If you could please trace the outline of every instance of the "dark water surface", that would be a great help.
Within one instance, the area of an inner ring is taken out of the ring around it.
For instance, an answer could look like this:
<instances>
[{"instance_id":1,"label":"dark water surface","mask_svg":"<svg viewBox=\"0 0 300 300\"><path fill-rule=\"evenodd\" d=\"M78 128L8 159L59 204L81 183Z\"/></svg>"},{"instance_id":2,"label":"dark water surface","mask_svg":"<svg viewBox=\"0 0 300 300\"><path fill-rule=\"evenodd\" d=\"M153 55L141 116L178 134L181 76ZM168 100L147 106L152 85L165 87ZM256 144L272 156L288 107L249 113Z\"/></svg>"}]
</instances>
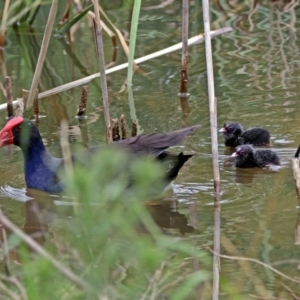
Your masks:
<instances>
[{"instance_id":1,"label":"dark water surface","mask_svg":"<svg viewBox=\"0 0 300 300\"><path fill-rule=\"evenodd\" d=\"M262 126L270 131L272 136L272 148L279 154L283 167L277 172L266 170L238 170L230 163L229 154L223 144L223 137L219 136L219 148L222 190L221 235L221 252L231 255L255 258L275 267L289 276L299 276L300 255L299 246L295 244L295 230L298 220L297 201L290 161L300 140L300 104L299 100L300 52L297 32L300 28L300 7L284 13L268 6L259 6L249 20L250 4L232 4L215 2L212 6L212 29L228 26L234 27L231 33L213 39L215 88L218 101L218 127L228 120L240 121L245 127ZM200 247L213 247L214 197L204 44L190 46L189 112L183 113L178 95L180 51L140 64L141 72L134 75L133 96L140 129L146 133L176 130L187 125L201 124L202 128L173 150L195 151L195 156L182 170L171 191L165 195L165 203L155 208L151 208L153 216L162 227L179 235L191 231L191 226L197 229L193 242ZM62 39L52 38L40 83L39 91L43 91L98 72L92 31L85 18L73 35L74 41L72 47ZM0 203L6 213L14 222L30 231L40 222L32 211L32 191L26 193L22 169L23 159L20 151L15 148L11 156L11 148L0 149L0 187ZM33 30L26 28L9 29L7 33L7 45L4 52L7 72L13 79L13 97L21 97L21 88L29 89L42 37L46 9L41 14ZM181 3L177 2L163 8L151 8L157 1L146 1L141 12L136 53L135 57L140 57L180 42L181 38ZM75 116L81 91L81 87L40 100L40 130L51 154L60 155L59 134L60 119L67 118L73 127L72 148L76 150L82 148L82 141ZM241 299L250 299L247 295L251 294L259 295L260 280L271 294L279 296L282 291L281 278L259 265L228 260L221 260L221 281L234 283L237 290L242 292ZM95 79L89 86L89 97L87 126L89 135L89 146L105 142L103 115L99 79ZM111 117L119 117L123 112L129 119L130 113L127 94L120 90L128 72L124 70L108 75ZM56 220L67 217L59 212L64 199L48 196L40 197L33 195L50 213L45 215L46 224L43 228L46 233L49 226L54 227ZM112 20L126 35L129 31L130 10L109 7L108 12ZM190 37L203 32L202 12L196 1L191 8ZM112 45L109 38L105 37L106 63L110 62L112 55ZM116 65L126 61L126 57L119 48ZM1 125L5 123L5 112L1 111ZM0 102L5 103L5 96L0 92ZM224 290L219 299L228 299ZM205 294L207 299L211 298L209 289Z\"/></svg>"}]
</instances>

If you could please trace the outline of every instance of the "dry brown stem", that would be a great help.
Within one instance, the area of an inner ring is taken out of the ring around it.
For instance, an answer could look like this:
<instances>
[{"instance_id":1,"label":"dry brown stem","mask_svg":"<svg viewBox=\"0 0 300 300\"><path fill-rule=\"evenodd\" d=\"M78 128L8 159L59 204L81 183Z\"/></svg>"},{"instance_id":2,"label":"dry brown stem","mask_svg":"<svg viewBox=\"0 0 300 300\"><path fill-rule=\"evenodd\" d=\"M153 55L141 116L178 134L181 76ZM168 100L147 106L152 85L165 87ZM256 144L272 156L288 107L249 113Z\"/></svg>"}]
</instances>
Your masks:
<instances>
[{"instance_id":1,"label":"dry brown stem","mask_svg":"<svg viewBox=\"0 0 300 300\"><path fill-rule=\"evenodd\" d=\"M16 293L12 291L5 285L0 281L0 290L4 291L7 295L9 295L10 298L3 298L5 299L20 300L19 296ZM1 293L1 297L3 294L4 293Z\"/></svg>"},{"instance_id":2,"label":"dry brown stem","mask_svg":"<svg viewBox=\"0 0 300 300\"><path fill-rule=\"evenodd\" d=\"M300 300L300 297L295 294L290 287L289 287L282 282L281 281L281 285L290 293L293 298L293 300Z\"/></svg>"},{"instance_id":3,"label":"dry brown stem","mask_svg":"<svg viewBox=\"0 0 300 300\"><path fill-rule=\"evenodd\" d=\"M79 116L80 117L85 115L87 103L88 97L88 86L83 86L82 89L81 97L78 109L77 116Z\"/></svg>"},{"instance_id":4,"label":"dry brown stem","mask_svg":"<svg viewBox=\"0 0 300 300\"><path fill-rule=\"evenodd\" d=\"M38 95L38 91L37 89L34 97L33 106L33 114L37 119L39 115L39 110Z\"/></svg>"},{"instance_id":5,"label":"dry brown stem","mask_svg":"<svg viewBox=\"0 0 300 300\"><path fill-rule=\"evenodd\" d=\"M105 120L106 132L106 142L111 144L112 140L112 133L111 129L109 109L108 94L106 75L104 55L102 35L102 30L100 22L100 18L98 1L97 0L93 0L94 8L93 26L97 52L98 56L99 68L101 76L101 83L103 102L104 116ZM92 15L91 11L89 14Z\"/></svg>"},{"instance_id":6,"label":"dry brown stem","mask_svg":"<svg viewBox=\"0 0 300 300\"><path fill-rule=\"evenodd\" d=\"M125 116L122 114L120 119L121 123L121 130L122 136L122 140L125 139L126 139L126 123Z\"/></svg>"},{"instance_id":7,"label":"dry brown stem","mask_svg":"<svg viewBox=\"0 0 300 300\"><path fill-rule=\"evenodd\" d=\"M300 282L300 280L292 278L293 277L288 276L285 274L270 266L256 259L243 257L231 256L215 253L212 249L208 248L212 253L220 256L220 257L232 260L248 261L256 263L261 265L266 268L283 277L286 279L299 284Z\"/></svg>"},{"instance_id":8,"label":"dry brown stem","mask_svg":"<svg viewBox=\"0 0 300 300\"><path fill-rule=\"evenodd\" d=\"M28 300L26 291L24 287L19 280L15 277L9 276L11 277L6 277L2 275L0 275L0 279L3 281L5 281L12 284L16 286L16 287L20 292L21 296L22 297L17 299L21 300Z\"/></svg>"},{"instance_id":9,"label":"dry brown stem","mask_svg":"<svg viewBox=\"0 0 300 300\"><path fill-rule=\"evenodd\" d=\"M0 30L0 48L3 48L5 43L5 36L6 24L8 12L8 9L10 4L10 0L6 0L4 4L3 12L2 16L2 20Z\"/></svg>"},{"instance_id":10,"label":"dry brown stem","mask_svg":"<svg viewBox=\"0 0 300 300\"><path fill-rule=\"evenodd\" d=\"M35 251L47 260L60 272L67 278L70 280L79 287L81 288L88 289L92 289L90 285L70 270L60 262L57 260L49 253L34 240L28 235L24 233L21 229L11 222L3 213L1 209L0 210L0 221L4 227L11 231L18 236L29 246Z\"/></svg>"},{"instance_id":11,"label":"dry brown stem","mask_svg":"<svg viewBox=\"0 0 300 300\"><path fill-rule=\"evenodd\" d=\"M114 118L116 119L112 119L112 137L113 141L119 141L120 139L119 126L119 122L118 118Z\"/></svg>"},{"instance_id":12,"label":"dry brown stem","mask_svg":"<svg viewBox=\"0 0 300 300\"><path fill-rule=\"evenodd\" d=\"M13 116L13 102L12 91L11 78L8 76L6 76L5 79L6 90L7 100L7 107L8 119L12 118Z\"/></svg>"},{"instance_id":13,"label":"dry brown stem","mask_svg":"<svg viewBox=\"0 0 300 300\"><path fill-rule=\"evenodd\" d=\"M137 123L134 119L132 122L132 135L131 133L132 137L133 137L137 135Z\"/></svg>"},{"instance_id":14,"label":"dry brown stem","mask_svg":"<svg viewBox=\"0 0 300 300\"><path fill-rule=\"evenodd\" d=\"M180 89L180 93L185 96L188 92L188 38L189 10L189 0L183 0L182 3L182 46L181 67L181 74Z\"/></svg>"},{"instance_id":15,"label":"dry brown stem","mask_svg":"<svg viewBox=\"0 0 300 300\"><path fill-rule=\"evenodd\" d=\"M51 36L54 23L57 10L58 2L58 0L52 0L52 4L50 10L47 22L44 33L40 51L36 67L31 86L26 107L28 110L33 104L35 95L38 84L46 55L49 43Z\"/></svg>"},{"instance_id":16,"label":"dry brown stem","mask_svg":"<svg viewBox=\"0 0 300 300\"><path fill-rule=\"evenodd\" d=\"M39 94L39 99L51 96L58 93L86 84L96 78L100 77L100 73L97 73L80 79L54 88ZM140 58L135 59L136 64L141 63L149 60L181 49L182 47L182 43L179 43L167 48L145 56ZM188 41L188 45L195 45L200 43L204 41L204 33L196 36L189 39ZM213 37L232 31L232 27L227 27L211 31L211 37ZM128 67L128 63L125 63L106 70L106 74L110 74L117 71L124 69ZM3 110L7 107L0 104L0 110ZM17 101L14 101L13 104L17 106Z\"/></svg>"},{"instance_id":17,"label":"dry brown stem","mask_svg":"<svg viewBox=\"0 0 300 300\"><path fill-rule=\"evenodd\" d=\"M11 276L10 269L9 251L8 250L7 239L6 230L4 226L0 224L1 245L1 246L3 253L4 270L7 277Z\"/></svg>"}]
</instances>

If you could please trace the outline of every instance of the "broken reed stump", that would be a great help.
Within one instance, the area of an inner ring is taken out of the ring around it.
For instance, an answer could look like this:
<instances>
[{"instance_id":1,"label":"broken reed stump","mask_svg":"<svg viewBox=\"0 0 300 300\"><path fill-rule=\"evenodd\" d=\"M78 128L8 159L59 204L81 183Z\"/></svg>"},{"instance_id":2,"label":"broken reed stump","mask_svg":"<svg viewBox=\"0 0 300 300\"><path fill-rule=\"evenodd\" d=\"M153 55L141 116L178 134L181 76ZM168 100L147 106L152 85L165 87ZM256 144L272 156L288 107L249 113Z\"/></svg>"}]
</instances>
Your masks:
<instances>
[{"instance_id":1,"label":"broken reed stump","mask_svg":"<svg viewBox=\"0 0 300 300\"><path fill-rule=\"evenodd\" d=\"M126 139L126 127L125 129L126 123L125 116L122 114L120 119L121 123L121 130L122 136L122 140L125 139Z\"/></svg>"},{"instance_id":2,"label":"broken reed stump","mask_svg":"<svg viewBox=\"0 0 300 300\"><path fill-rule=\"evenodd\" d=\"M6 92L7 100L7 107L8 119L10 119L14 116L13 111L13 102L12 91L11 78L8 76L6 76L5 79Z\"/></svg>"},{"instance_id":3,"label":"broken reed stump","mask_svg":"<svg viewBox=\"0 0 300 300\"><path fill-rule=\"evenodd\" d=\"M298 207L300 207L300 171L299 162L300 144L297 150L293 159L292 160L292 166L293 174L295 182L296 191L298 199Z\"/></svg>"},{"instance_id":4,"label":"broken reed stump","mask_svg":"<svg viewBox=\"0 0 300 300\"><path fill-rule=\"evenodd\" d=\"M114 118L116 119L112 119L112 138L114 142L117 141L121 140L120 139L119 126L119 122L118 118Z\"/></svg>"},{"instance_id":5,"label":"broken reed stump","mask_svg":"<svg viewBox=\"0 0 300 300\"><path fill-rule=\"evenodd\" d=\"M137 134L137 122L134 120L132 123L132 137L136 136Z\"/></svg>"},{"instance_id":6,"label":"broken reed stump","mask_svg":"<svg viewBox=\"0 0 300 300\"><path fill-rule=\"evenodd\" d=\"M125 124L126 124L124 115L121 115L120 119L121 129L121 136L120 133L119 122L118 118L112 119L112 134L113 142L119 141L121 139L126 139L126 131ZM132 137L137 135L137 123L138 122L134 121L132 123Z\"/></svg>"},{"instance_id":7,"label":"broken reed stump","mask_svg":"<svg viewBox=\"0 0 300 300\"><path fill-rule=\"evenodd\" d=\"M88 86L83 86L82 89L81 97L80 102L78 107L77 116L79 117L83 117L85 114L87 105L88 95Z\"/></svg>"}]
</instances>

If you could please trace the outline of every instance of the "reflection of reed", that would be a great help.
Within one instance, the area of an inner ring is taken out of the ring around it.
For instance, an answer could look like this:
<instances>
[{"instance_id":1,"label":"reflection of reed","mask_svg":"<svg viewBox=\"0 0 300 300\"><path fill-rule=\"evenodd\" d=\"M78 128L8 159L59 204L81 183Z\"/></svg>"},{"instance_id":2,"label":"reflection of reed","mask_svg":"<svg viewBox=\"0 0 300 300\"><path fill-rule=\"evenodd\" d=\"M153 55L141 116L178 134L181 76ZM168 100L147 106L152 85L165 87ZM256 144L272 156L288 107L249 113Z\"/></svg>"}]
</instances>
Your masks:
<instances>
[{"instance_id":1,"label":"reflection of reed","mask_svg":"<svg viewBox=\"0 0 300 300\"><path fill-rule=\"evenodd\" d=\"M300 212L298 212L296 227L295 229L294 242L295 245L300 245Z\"/></svg>"},{"instance_id":2,"label":"reflection of reed","mask_svg":"<svg viewBox=\"0 0 300 300\"><path fill-rule=\"evenodd\" d=\"M190 224L195 228L197 228L197 203L196 201L192 201L194 202L189 206L190 218ZM193 266L194 271L195 273L200 271L201 270L200 267L199 260L197 256L199 250L198 246L197 241L195 238L193 244L194 249ZM203 295L201 293L202 289L200 284L198 284L195 286L195 290L197 297L196 299L199 300L203 299Z\"/></svg>"},{"instance_id":3,"label":"reflection of reed","mask_svg":"<svg viewBox=\"0 0 300 300\"><path fill-rule=\"evenodd\" d=\"M237 31L246 32L252 31L257 29L266 31L266 27L270 28L268 35L268 39L270 47L266 54L263 58L267 64L266 71L268 75L268 81L261 80L263 71L261 63L255 60L253 55L248 55L248 53L258 53L263 46L264 40L258 38L257 34L240 34L239 32L230 34L227 38L232 40L236 50L231 51L231 55L239 58L239 60L248 60L249 64L244 64L243 68L237 71L241 74L245 74L249 77L250 85L262 91L274 89L278 87L278 80L284 89L296 87L293 74L299 71L295 68L296 64L287 63L292 61L297 63L299 50L296 44L295 26L296 18L295 8L297 7L299 1L286 1L284 6L278 7L279 0L263 6L262 1L255 1L250 8L244 5L237 5L234 10L230 6L223 4L227 1L220 3L218 0L215 5L222 7L223 11L218 10L218 14L215 7L213 10L218 18L214 22L220 26L224 25L224 21L232 16L232 12L239 12L239 17L234 16L233 22ZM226 64L230 64L231 58L226 59L222 58L218 63L221 67L219 71L223 85L228 85L228 89L234 89L238 85L233 85L225 78ZM265 15L265 19L255 20L252 17L257 13ZM282 15L290 15L290 22L287 24L283 22ZM240 17L243 13L249 17L247 18ZM277 57L281 58L282 67L281 67ZM247 21L251 22L248 28ZM272 93L268 96L272 99Z\"/></svg>"},{"instance_id":4,"label":"reflection of reed","mask_svg":"<svg viewBox=\"0 0 300 300\"><path fill-rule=\"evenodd\" d=\"M188 97L180 97L180 101L182 112L182 122L183 127L187 127L188 125L188 118L190 114L191 110L189 104Z\"/></svg>"}]
</instances>

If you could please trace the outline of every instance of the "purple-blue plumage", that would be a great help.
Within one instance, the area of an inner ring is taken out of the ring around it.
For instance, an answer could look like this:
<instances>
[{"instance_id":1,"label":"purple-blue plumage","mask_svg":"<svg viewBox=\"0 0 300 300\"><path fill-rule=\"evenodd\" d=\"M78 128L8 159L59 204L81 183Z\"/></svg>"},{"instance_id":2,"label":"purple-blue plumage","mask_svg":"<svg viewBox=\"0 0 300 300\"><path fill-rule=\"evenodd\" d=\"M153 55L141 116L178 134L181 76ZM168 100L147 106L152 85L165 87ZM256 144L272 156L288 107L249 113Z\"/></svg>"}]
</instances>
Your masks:
<instances>
[{"instance_id":1,"label":"purple-blue plumage","mask_svg":"<svg viewBox=\"0 0 300 300\"><path fill-rule=\"evenodd\" d=\"M6 126L0 131L0 147L11 144L17 145L21 148L24 158L24 169L26 185L30 188L50 192L61 192L63 189L63 183L58 179L57 174L60 169L65 167L63 158L55 158L46 150L40 134L34 123L21 117L15 117L7 122ZM141 154L146 154L156 158L160 161L165 161L170 162L171 167L166 169L165 180L167 185L176 178L180 169L184 164L193 155L187 155L180 153L179 155L171 154L165 151L168 148L177 144L181 141L189 134L193 132L201 126L196 125L190 127L171 132L165 133L145 134L123 140L113 143L113 147L119 148L129 153L129 163L133 156L137 156ZM83 151L89 155L84 155L88 157L93 153L99 151L102 147L92 147Z\"/></svg>"}]
</instances>

